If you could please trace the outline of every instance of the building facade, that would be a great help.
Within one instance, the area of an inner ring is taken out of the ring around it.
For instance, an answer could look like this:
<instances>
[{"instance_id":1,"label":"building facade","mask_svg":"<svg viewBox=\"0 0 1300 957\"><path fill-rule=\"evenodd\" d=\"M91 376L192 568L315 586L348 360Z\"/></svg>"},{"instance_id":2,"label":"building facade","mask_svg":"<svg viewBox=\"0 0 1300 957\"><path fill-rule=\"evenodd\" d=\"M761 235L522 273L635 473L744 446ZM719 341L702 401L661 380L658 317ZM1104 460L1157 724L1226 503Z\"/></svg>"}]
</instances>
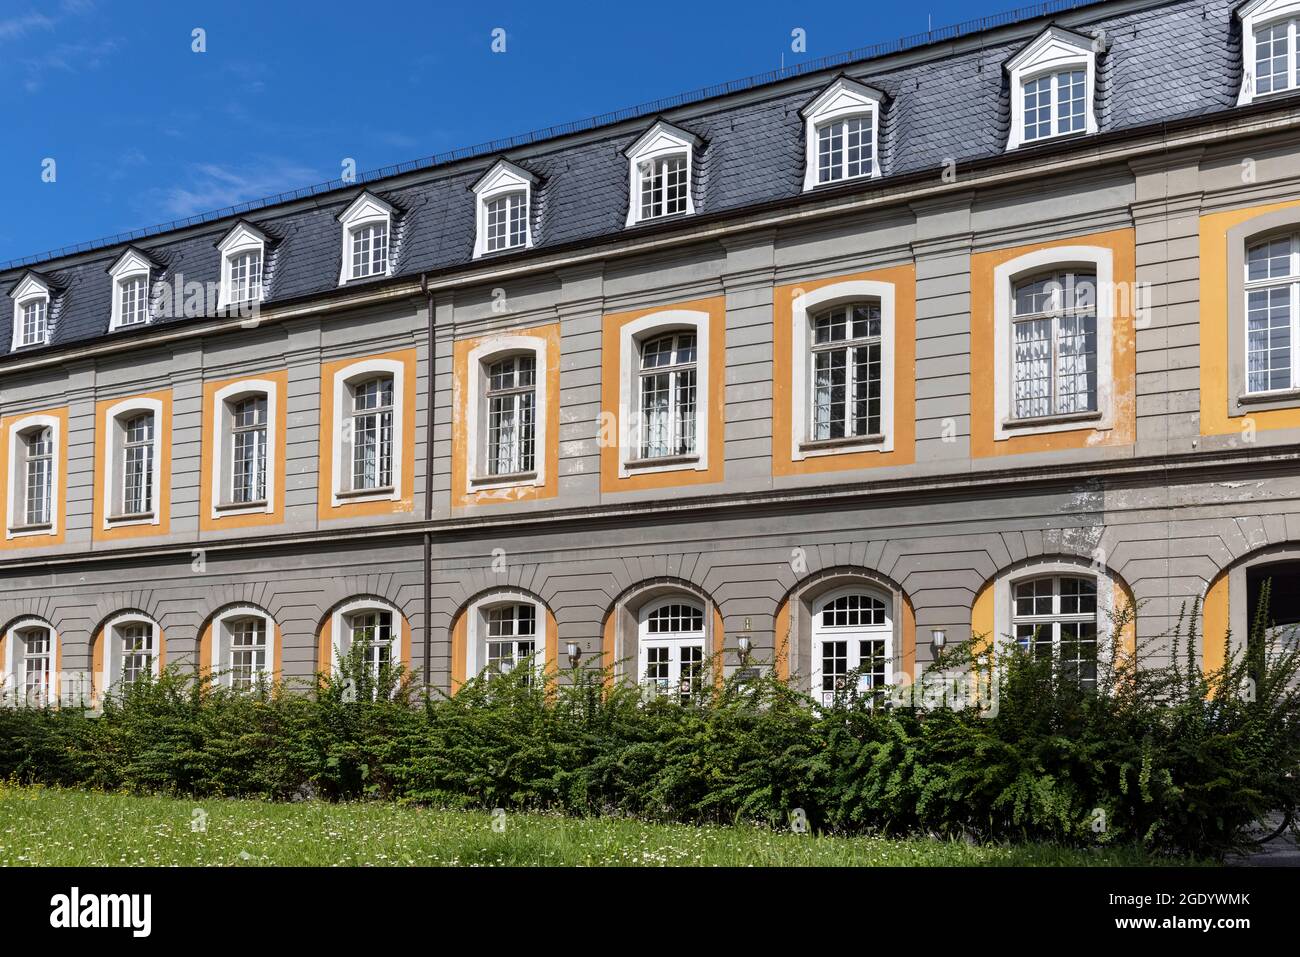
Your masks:
<instances>
[{"instance_id":1,"label":"building facade","mask_svg":"<svg viewBox=\"0 0 1300 957\"><path fill-rule=\"evenodd\" d=\"M1272 580L1277 621L1295 621L1300 562L1300 0L1107 0L780 77L489 153L440 162L118 243L12 265L0 278L0 472L0 658L11 692L50 697L71 672L93 672L98 690L168 663L188 662L242 685L262 673L306 679L363 636L439 690L530 654L564 668L567 648L676 695L714 655L732 670L744 637L753 657L820 694L853 672L861 682L906 681L932 658L932 635L1018 640L1076 663L1085 677L1108 642L1167 635L1184 607L1203 598L1206 663L1221 660L1225 628L1241 636L1262 581ZM1136 618L1116 633L1110 615L1130 606Z\"/></svg>"}]
</instances>

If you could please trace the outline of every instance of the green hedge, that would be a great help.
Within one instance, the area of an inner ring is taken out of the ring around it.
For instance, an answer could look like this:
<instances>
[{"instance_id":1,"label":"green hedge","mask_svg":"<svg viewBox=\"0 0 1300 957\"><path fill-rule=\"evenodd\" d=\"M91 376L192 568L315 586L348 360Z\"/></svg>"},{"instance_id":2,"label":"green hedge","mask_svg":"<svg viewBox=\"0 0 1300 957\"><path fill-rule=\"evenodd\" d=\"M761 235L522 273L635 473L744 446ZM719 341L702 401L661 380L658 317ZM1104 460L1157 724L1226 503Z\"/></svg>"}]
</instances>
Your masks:
<instances>
[{"instance_id":1,"label":"green hedge","mask_svg":"<svg viewBox=\"0 0 1300 957\"><path fill-rule=\"evenodd\" d=\"M0 708L0 776L21 783L194 796L400 800L441 805L561 810L578 815L623 815L688 822L749 820L785 827L796 814L818 831L964 834L990 840L1042 840L1073 844L1136 844L1177 853L1218 854L1241 845L1246 827L1271 809L1295 809L1300 799L1300 705L1295 688L1300 656L1257 641L1213 674L1201 674L1191 629L1173 637L1174 664L1136 669L1124 655L1102 663L1098 689L1087 692L1056 665L1015 652L999 660L999 684L967 707L917 707L915 702L847 700L821 709L772 677L707 690L693 706L645 699L636 688L609 687L600 673L567 674L536 689L507 674L471 682L452 697L423 697L406 674L384 672L376 695L355 648L338 679L320 679L313 689L264 688L255 693L233 693L173 669L112 699L97 716L79 709ZM961 647L942 662L949 674L990 672Z\"/></svg>"}]
</instances>

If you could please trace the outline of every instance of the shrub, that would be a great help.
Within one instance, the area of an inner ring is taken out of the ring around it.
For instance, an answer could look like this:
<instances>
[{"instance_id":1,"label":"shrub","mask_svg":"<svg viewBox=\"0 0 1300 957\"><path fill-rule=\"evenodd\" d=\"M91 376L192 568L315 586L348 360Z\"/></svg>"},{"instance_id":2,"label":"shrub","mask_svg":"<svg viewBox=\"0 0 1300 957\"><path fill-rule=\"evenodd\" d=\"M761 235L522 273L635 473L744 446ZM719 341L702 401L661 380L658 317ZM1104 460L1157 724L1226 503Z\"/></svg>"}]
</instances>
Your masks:
<instances>
[{"instance_id":1,"label":"shrub","mask_svg":"<svg viewBox=\"0 0 1300 957\"><path fill-rule=\"evenodd\" d=\"M961 708L850 697L822 708L771 676L703 689L690 706L645 697L593 670L531 680L532 667L473 679L452 696L422 694L400 666L373 675L358 644L332 677L319 676L309 689L264 686L240 694L172 668L109 698L98 716L81 709L0 708L0 777L20 782L202 797L381 799L454 806L499 807L694 823L752 821L784 827L798 808L815 829L834 832L929 833L993 840L1042 840L1074 845L1133 844L1176 853L1222 854L1243 845L1248 828L1261 816L1300 805L1299 652L1272 644L1260 618L1246 653L1227 652L1224 666L1206 674L1198 663L1194 608L1171 637L1172 661L1163 667L1135 667L1135 655L1117 651L1099 665L1096 689L1084 689L1068 667L1015 650L999 654L996 690ZM950 651L930 674L974 674L991 683L994 672L978 641Z\"/></svg>"}]
</instances>

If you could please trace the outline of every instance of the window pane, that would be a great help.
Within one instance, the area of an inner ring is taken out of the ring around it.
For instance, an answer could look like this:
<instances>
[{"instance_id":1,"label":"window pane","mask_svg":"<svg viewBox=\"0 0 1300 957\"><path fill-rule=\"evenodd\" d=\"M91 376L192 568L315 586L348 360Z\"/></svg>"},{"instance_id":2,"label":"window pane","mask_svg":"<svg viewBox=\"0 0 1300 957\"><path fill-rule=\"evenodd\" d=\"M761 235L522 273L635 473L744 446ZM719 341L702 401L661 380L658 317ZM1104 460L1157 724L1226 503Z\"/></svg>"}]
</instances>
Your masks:
<instances>
[{"instance_id":1,"label":"window pane","mask_svg":"<svg viewBox=\"0 0 1300 957\"><path fill-rule=\"evenodd\" d=\"M1015 418L1025 418L1050 415L1051 359L1051 319L1035 319L1013 323L1014 355L1014 394Z\"/></svg>"},{"instance_id":2,"label":"window pane","mask_svg":"<svg viewBox=\"0 0 1300 957\"><path fill-rule=\"evenodd\" d=\"M1255 245L1247 251L1247 279L1253 281L1287 277L1292 275L1292 237L1283 237Z\"/></svg>"},{"instance_id":3,"label":"window pane","mask_svg":"<svg viewBox=\"0 0 1300 957\"><path fill-rule=\"evenodd\" d=\"M1057 73L1057 133L1081 132L1085 127L1084 115L1085 97L1085 71L1080 70Z\"/></svg>"},{"instance_id":4,"label":"window pane","mask_svg":"<svg viewBox=\"0 0 1300 957\"><path fill-rule=\"evenodd\" d=\"M1096 317L1091 315L1068 315L1060 317L1057 362L1057 413L1064 414L1097 410L1097 340Z\"/></svg>"},{"instance_id":5,"label":"window pane","mask_svg":"<svg viewBox=\"0 0 1300 957\"><path fill-rule=\"evenodd\" d=\"M1255 91L1259 94L1269 93L1288 88L1287 60L1288 50L1288 23L1280 23L1269 27L1257 30L1255 34L1255 66L1256 80Z\"/></svg>"},{"instance_id":6,"label":"window pane","mask_svg":"<svg viewBox=\"0 0 1300 957\"><path fill-rule=\"evenodd\" d=\"M844 148L844 126L839 123L830 123L819 128L817 132L818 138L818 183L825 183L843 178Z\"/></svg>"},{"instance_id":7,"label":"window pane","mask_svg":"<svg viewBox=\"0 0 1300 957\"><path fill-rule=\"evenodd\" d=\"M703 609L697 606L683 603L670 603L658 607L646 617L648 634L665 634L698 633L703 631Z\"/></svg>"},{"instance_id":8,"label":"window pane","mask_svg":"<svg viewBox=\"0 0 1300 957\"><path fill-rule=\"evenodd\" d=\"M1260 392L1290 388L1293 381L1291 347L1291 286L1282 286L1277 288L1249 291L1247 297L1248 392Z\"/></svg>"},{"instance_id":9,"label":"window pane","mask_svg":"<svg viewBox=\"0 0 1300 957\"><path fill-rule=\"evenodd\" d=\"M1024 137L1026 142L1051 135L1051 101L1053 76L1046 76L1038 79L1029 81L1024 84Z\"/></svg>"}]
</instances>

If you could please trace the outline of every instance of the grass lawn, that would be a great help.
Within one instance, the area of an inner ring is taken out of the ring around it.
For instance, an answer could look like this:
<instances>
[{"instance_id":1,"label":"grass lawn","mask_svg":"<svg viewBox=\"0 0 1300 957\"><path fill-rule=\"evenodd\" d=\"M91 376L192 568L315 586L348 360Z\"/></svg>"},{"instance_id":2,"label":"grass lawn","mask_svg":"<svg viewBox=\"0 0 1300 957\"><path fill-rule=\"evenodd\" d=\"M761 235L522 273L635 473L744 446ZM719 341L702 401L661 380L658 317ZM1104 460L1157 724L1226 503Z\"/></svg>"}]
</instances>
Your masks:
<instances>
[{"instance_id":1,"label":"grass lawn","mask_svg":"<svg viewBox=\"0 0 1300 957\"><path fill-rule=\"evenodd\" d=\"M1175 863L1128 850L1070 850L1049 846L983 846L921 838L900 840L866 837L824 837L747 827L660 825L625 819L580 819L538 814L508 814L500 831L489 813L423 809L386 804L268 803L245 800L181 800L0 785L0 866L255 865L516 865L943 866L1012 865L1043 866L1082 865L1106 866Z\"/></svg>"}]
</instances>

